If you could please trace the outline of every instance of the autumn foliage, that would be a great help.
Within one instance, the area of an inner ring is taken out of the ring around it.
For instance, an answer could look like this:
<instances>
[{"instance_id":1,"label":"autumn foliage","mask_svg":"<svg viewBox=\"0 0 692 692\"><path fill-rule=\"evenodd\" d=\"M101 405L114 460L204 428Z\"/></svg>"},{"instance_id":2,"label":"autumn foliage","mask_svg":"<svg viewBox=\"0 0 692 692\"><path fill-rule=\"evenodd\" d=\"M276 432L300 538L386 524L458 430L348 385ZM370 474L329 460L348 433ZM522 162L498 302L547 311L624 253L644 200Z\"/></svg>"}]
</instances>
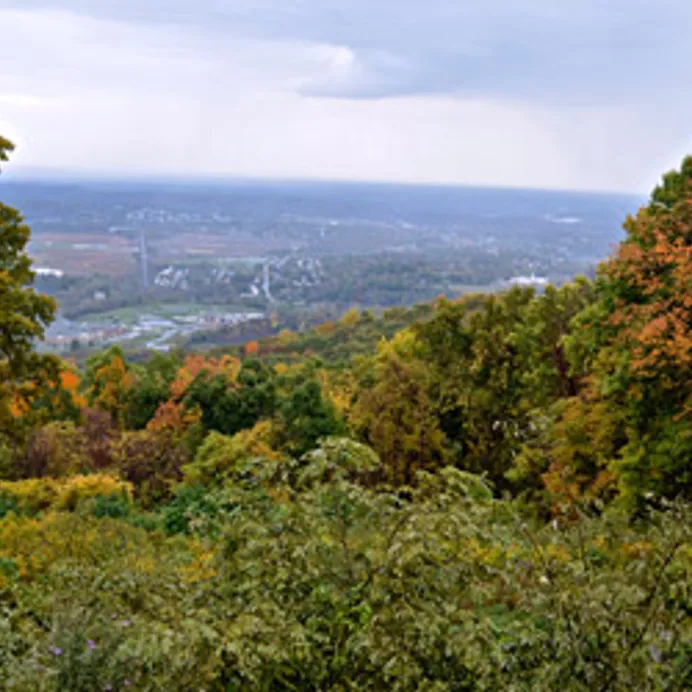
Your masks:
<instances>
[{"instance_id":1,"label":"autumn foliage","mask_svg":"<svg viewBox=\"0 0 692 692\"><path fill-rule=\"evenodd\" d=\"M589 443L599 445L601 452L588 458L615 479L623 498L634 506L641 506L647 493L661 493L669 497L690 493L692 478L689 462L692 453L692 158L684 162L681 171L667 174L662 185L654 191L651 203L625 222L627 236L612 258L601 266L597 280L597 300L576 319L569 345L574 366L585 373L581 401L567 407L556 429L559 446L559 432L576 407L583 409L582 420L590 420L591 433L585 436ZM583 464L566 464L555 458L550 476L583 474Z\"/></svg>"},{"instance_id":2,"label":"autumn foliage","mask_svg":"<svg viewBox=\"0 0 692 692\"><path fill-rule=\"evenodd\" d=\"M83 367L37 355L32 346L52 317L52 302L30 291L30 262L24 250L29 233L16 212L0 205L0 292L14 313L0 311L0 569L0 687L15 690L401 690L692 690L692 464L692 158L664 178L649 204L625 222L626 237L592 282L584 278L539 292L523 288L385 311L380 317L354 309L307 332L282 332L269 340L202 354L167 353L136 361L116 346L91 356ZM0 161L10 149L0 137Z\"/></svg>"}]
</instances>

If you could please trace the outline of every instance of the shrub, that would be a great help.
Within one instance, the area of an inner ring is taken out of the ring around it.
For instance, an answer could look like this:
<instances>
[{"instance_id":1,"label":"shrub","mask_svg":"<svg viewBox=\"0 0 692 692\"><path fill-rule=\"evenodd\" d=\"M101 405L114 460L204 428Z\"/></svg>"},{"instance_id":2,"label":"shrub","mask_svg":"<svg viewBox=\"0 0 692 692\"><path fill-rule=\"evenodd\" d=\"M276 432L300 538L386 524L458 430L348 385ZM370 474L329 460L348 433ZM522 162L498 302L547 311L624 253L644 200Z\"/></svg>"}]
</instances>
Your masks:
<instances>
[{"instance_id":1,"label":"shrub","mask_svg":"<svg viewBox=\"0 0 692 692\"><path fill-rule=\"evenodd\" d=\"M131 507L131 503L128 497L117 493L112 493L109 495L100 495L95 498L91 508L91 514L97 518L124 518L130 516Z\"/></svg>"},{"instance_id":2,"label":"shrub","mask_svg":"<svg viewBox=\"0 0 692 692\"><path fill-rule=\"evenodd\" d=\"M31 515L51 509L73 511L86 502L94 499L116 496L126 503L132 495L131 485L113 476L103 475L79 476L61 480L49 478L41 478L10 482L0 482L0 517L11 511ZM5 510L3 514L1 508L4 504Z\"/></svg>"},{"instance_id":3,"label":"shrub","mask_svg":"<svg viewBox=\"0 0 692 692\"><path fill-rule=\"evenodd\" d=\"M209 433L198 450L193 461L183 467L184 483L188 485L205 485L211 487L221 485L248 459L261 458L276 461L282 457L272 449L271 444L274 433L272 424L266 420L257 424L251 429L243 431L231 437L215 432Z\"/></svg>"},{"instance_id":4,"label":"shrub","mask_svg":"<svg viewBox=\"0 0 692 692\"><path fill-rule=\"evenodd\" d=\"M57 508L61 509L74 510L86 500L115 496L120 497L126 502L132 496L132 486L128 483L124 482L117 478L106 475L93 475L89 476L75 476L59 486Z\"/></svg>"},{"instance_id":5,"label":"shrub","mask_svg":"<svg viewBox=\"0 0 692 692\"><path fill-rule=\"evenodd\" d=\"M80 428L85 458L89 469L93 471L98 471L110 468L114 462L114 447L119 437L119 432L111 416L108 412L95 408L88 408L82 411L82 424Z\"/></svg>"},{"instance_id":6,"label":"shrub","mask_svg":"<svg viewBox=\"0 0 692 692\"><path fill-rule=\"evenodd\" d=\"M10 440L0 434L0 480L15 480L18 475L19 471L16 458L15 447Z\"/></svg>"},{"instance_id":7,"label":"shrub","mask_svg":"<svg viewBox=\"0 0 692 692\"><path fill-rule=\"evenodd\" d=\"M176 490L172 501L161 509L163 527L168 535L180 534L215 535L219 532L219 515L229 508L229 504L222 492L211 491L204 486L189 486L181 485Z\"/></svg>"},{"instance_id":8,"label":"shrub","mask_svg":"<svg viewBox=\"0 0 692 692\"><path fill-rule=\"evenodd\" d=\"M52 422L34 431L28 441L25 449L19 460L20 473L24 478L49 476L57 478L66 476L81 470L86 464L81 434L72 421L66 422Z\"/></svg>"},{"instance_id":9,"label":"shrub","mask_svg":"<svg viewBox=\"0 0 692 692\"><path fill-rule=\"evenodd\" d=\"M358 485L311 456L297 467L304 471L314 464L316 472L294 486L265 485L243 477L223 490L223 505L212 519L220 534L206 533L203 539L189 522L190 537L146 533L121 520L52 512L39 519L9 516L0 522L0 680L17 690L124 689L126 678L133 689L160 690L404 690L632 690L687 689L692 682L689 664L692 647L692 518L689 507L679 503L651 513L650 522L638 524L615 512L532 527L523 522L510 502L495 499L480 478L448 468L436 475L420 474L414 487L390 492ZM207 503L216 504L216 494L184 486L171 508L172 529L179 518L206 518ZM323 449L327 461L342 444L331 440Z\"/></svg>"},{"instance_id":10,"label":"shrub","mask_svg":"<svg viewBox=\"0 0 692 692\"><path fill-rule=\"evenodd\" d=\"M182 468L188 460L189 454L186 446L177 442L171 432L163 430L152 431L151 430L124 433L114 448L114 457L117 467L124 478L133 486L136 499L147 509L171 497L173 486L182 479Z\"/></svg>"}]
</instances>

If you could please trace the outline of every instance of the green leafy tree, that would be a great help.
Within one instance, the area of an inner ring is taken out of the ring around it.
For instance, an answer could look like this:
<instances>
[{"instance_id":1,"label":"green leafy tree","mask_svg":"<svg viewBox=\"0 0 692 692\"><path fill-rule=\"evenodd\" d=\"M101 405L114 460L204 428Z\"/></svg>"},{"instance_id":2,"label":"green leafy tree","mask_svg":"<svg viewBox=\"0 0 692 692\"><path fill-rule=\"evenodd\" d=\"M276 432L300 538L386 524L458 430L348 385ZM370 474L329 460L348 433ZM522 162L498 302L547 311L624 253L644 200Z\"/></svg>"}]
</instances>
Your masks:
<instances>
[{"instance_id":1,"label":"green leafy tree","mask_svg":"<svg viewBox=\"0 0 692 692\"><path fill-rule=\"evenodd\" d=\"M189 408L198 407L202 414L202 423L206 431L216 431L230 436L244 429L252 428L259 420L273 415L276 405L276 388L273 372L257 359L245 359L235 380L231 382L226 374L221 373L210 376L205 372L200 373L188 387L184 397L184 403Z\"/></svg>"},{"instance_id":2,"label":"green leafy tree","mask_svg":"<svg viewBox=\"0 0 692 692\"><path fill-rule=\"evenodd\" d=\"M291 455L298 457L315 448L320 438L345 434L346 426L333 405L324 395L321 386L309 367L307 370L296 375L284 378L283 390L278 407L277 445Z\"/></svg>"},{"instance_id":3,"label":"green leafy tree","mask_svg":"<svg viewBox=\"0 0 692 692\"><path fill-rule=\"evenodd\" d=\"M500 490L508 486L505 475L512 466L515 456L529 429L528 423L531 406L526 400L522 373L525 356L516 341L516 332L521 326L525 310L534 298L533 290L514 289L504 294L484 297L479 306L477 300L463 300L458 302L440 301L434 318L416 327L416 333L423 346L422 358L431 372L433 398L437 415L452 448L456 465L468 471L485 474Z\"/></svg>"},{"instance_id":4,"label":"green leafy tree","mask_svg":"<svg viewBox=\"0 0 692 692\"><path fill-rule=\"evenodd\" d=\"M0 434L16 438L22 434L29 409L33 400L41 395L42 388L49 382L57 380L59 365L57 358L38 354L35 349L36 342L44 337L45 328L52 322L56 306L52 298L38 293L31 287L34 277L31 267L32 262L26 250L31 231L17 210L0 202ZM11 142L0 136L0 161L7 161L9 154L14 148Z\"/></svg>"},{"instance_id":5,"label":"green leafy tree","mask_svg":"<svg viewBox=\"0 0 692 692\"><path fill-rule=\"evenodd\" d=\"M176 355L167 355L156 353L141 366L133 368L133 382L127 393L127 399L125 413L125 423L128 428L138 430L146 428L147 424L153 419L157 411L171 396L171 385L180 366L180 358Z\"/></svg>"},{"instance_id":6,"label":"green leafy tree","mask_svg":"<svg viewBox=\"0 0 692 692\"><path fill-rule=\"evenodd\" d=\"M547 412L556 401L575 395L582 385L585 373L573 369L567 354L566 343L573 318L593 301L593 288L586 279L581 278L561 288L549 287L540 295L529 289L515 288L503 294L468 298L454 302L440 300L433 318L416 326L415 330L424 348L421 356L431 373L432 391L436 414L453 452L456 465L471 472L485 474L498 489L518 490L523 485L540 483L535 471L527 475L526 466L519 474L515 468L520 450L539 434Z\"/></svg>"},{"instance_id":7,"label":"green leafy tree","mask_svg":"<svg viewBox=\"0 0 692 692\"><path fill-rule=\"evenodd\" d=\"M543 409L558 399L576 395L582 386L585 373L574 369L568 357L566 343L571 331L572 320L593 302L594 287L585 277L578 277L575 281L561 287L547 286L543 293L534 297L521 312L521 317L513 327L514 336L510 337L520 356L522 396L531 408Z\"/></svg>"}]
</instances>

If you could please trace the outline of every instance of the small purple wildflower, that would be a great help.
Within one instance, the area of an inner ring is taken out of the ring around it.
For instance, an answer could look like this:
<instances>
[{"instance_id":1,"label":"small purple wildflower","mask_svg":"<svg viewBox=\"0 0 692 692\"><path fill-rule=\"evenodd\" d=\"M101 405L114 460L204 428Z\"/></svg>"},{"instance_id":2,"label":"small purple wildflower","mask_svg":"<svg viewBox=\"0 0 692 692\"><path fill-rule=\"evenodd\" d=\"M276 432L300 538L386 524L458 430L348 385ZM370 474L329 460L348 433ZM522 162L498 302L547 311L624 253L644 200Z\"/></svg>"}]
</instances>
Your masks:
<instances>
[{"instance_id":1,"label":"small purple wildflower","mask_svg":"<svg viewBox=\"0 0 692 692\"><path fill-rule=\"evenodd\" d=\"M104 690L107 692L111 692L113 689L112 685L111 684L107 684L104 686Z\"/></svg>"},{"instance_id":2,"label":"small purple wildflower","mask_svg":"<svg viewBox=\"0 0 692 692\"><path fill-rule=\"evenodd\" d=\"M61 656L63 652L61 648L53 646L49 646L49 650L53 655L57 656Z\"/></svg>"},{"instance_id":3,"label":"small purple wildflower","mask_svg":"<svg viewBox=\"0 0 692 692\"><path fill-rule=\"evenodd\" d=\"M121 623L123 627L127 627L131 626L132 623L131 622L128 618L127 620L123 620Z\"/></svg>"},{"instance_id":4,"label":"small purple wildflower","mask_svg":"<svg viewBox=\"0 0 692 692\"><path fill-rule=\"evenodd\" d=\"M131 681L129 679L125 679L127 680L124 680L124 685L125 687L129 687L131 685Z\"/></svg>"},{"instance_id":5,"label":"small purple wildflower","mask_svg":"<svg viewBox=\"0 0 692 692\"><path fill-rule=\"evenodd\" d=\"M90 650L93 650L97 648L96 644L95 643L92 639L88 639L90 640L87 640L87 645Z\"/></svg>"}]
</instances>

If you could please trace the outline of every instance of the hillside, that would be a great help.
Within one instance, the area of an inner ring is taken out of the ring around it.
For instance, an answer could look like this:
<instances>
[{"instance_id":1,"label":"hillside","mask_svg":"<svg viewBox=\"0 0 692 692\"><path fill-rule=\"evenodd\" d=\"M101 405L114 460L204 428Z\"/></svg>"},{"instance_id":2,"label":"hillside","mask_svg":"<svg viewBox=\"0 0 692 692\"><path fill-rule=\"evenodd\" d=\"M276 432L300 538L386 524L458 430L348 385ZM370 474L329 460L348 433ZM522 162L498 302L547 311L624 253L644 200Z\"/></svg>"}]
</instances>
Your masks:
<instances>
[{"instance_id":1,"label":"hillside","mask_svg":"<svg viewBox=\"0 0 692 692\"><path fill-rule=\"evenodd\" d=\"M0 204L0 611L0 680L7 690L465 690L686 690L692 685L692 164L689 157L656 188L649 203L624 221L625 238L591 280L582 277L542 291L523 286L373 313L356 309L304 332L284 330L275 336L206 352L176 350L134 362L115 346L91 356L83 367L34 350L57 310L53 300L33 290L27 244L31 233L16 210ZM13 149L0 137L0 161Z\"/></svg>"}]
</instances>

